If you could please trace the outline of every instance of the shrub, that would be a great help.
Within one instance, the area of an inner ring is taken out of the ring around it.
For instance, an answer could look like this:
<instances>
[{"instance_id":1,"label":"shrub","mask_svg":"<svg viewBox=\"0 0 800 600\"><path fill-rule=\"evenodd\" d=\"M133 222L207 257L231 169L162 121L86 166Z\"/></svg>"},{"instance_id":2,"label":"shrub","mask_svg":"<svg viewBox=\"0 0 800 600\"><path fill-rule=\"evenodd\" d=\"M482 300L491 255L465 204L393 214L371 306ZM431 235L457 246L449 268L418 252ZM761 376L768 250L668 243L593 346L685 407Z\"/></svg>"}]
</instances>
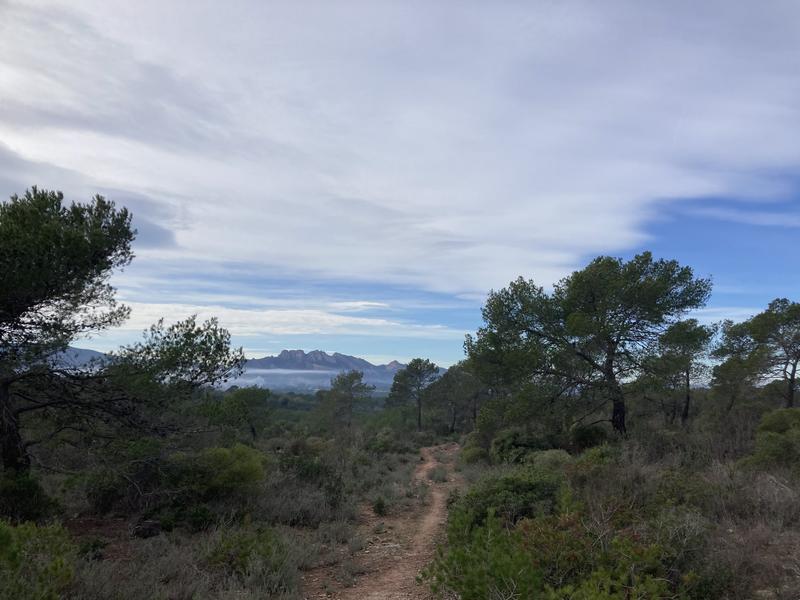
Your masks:
<instances>
[{"instance_id":1,"label":"shrub","mask_svg":"<svg viewBox=\"0 0 800 600\"><path fill-rule=\"evenodd\" d=\"M544 471L559 473L563 471L567 465L571 464L572 458L569 453L564 450L558 449L552 449L535 452L528 455L526 462L536 469Z\"/></svg>"},{"instance_id":2,"label":"shrub","mask_svg":"<svg viewBox=\"0 0 800 600\"><path fill-rule=\"evenodd\" d=\"M463 449L459 455L459 459L463 464L470 465L482 462L488 463L490 459L489 453L484 448L476 446L471 446Z\"/></svg>"},{"instance_id":3,"label":"shrub","mask_svg":"<svg viewBox=\"0 0 800 600\"><path fill-rule=\"evenodd\" d=\"M440 549L433 563L423 574L435 592L441 595L451 594L466 600L514 598L545 598L549 600L628 600L632 598L665 599L715 597L690 594L697 578L690 571L676 572L672 569L678 565L675 552L658 544L644 542L638 536L628 532L616 532L606 541L591 533L583 524L584 516L576 514L547 516L520 520L516 527L510 529L490 511L482 525L472 526L465 514L455 514L448 526L449 532L470 531L465 535L458 533L448 537L449 547ZM707 593L710 588L705 586L701 593Z\"/></svg>"},{"instance_id":4,"label":"shrub","mask_svg":"<svg viewBox=\"0 0 800 600\"><path fill-rule=\"evenodd\" d=\"M775 410L765 414L762 418L756 433L763 433L768 432L780 434L785 434L792 430L800 429L800 408L789 408Z\"/></svg>"},{"instance_id":5,"label":"shrub","mask_svg":"<svg viewBox=\"0 0 800 600\"><path fill-rule=\"evenodd\" d=\"M47 495L37 480L26 474L18 474L9 473L0 475L0 518L4 518L13 522L32 521L37 521L51 514L55 508L55 504Z\"/></svg>"},{"instance_id":6,"label":"shrub","mask_svg":"<svg viewBox=\"0 0 800 600\"><path fill-rule=\"evenodd\" d=\"M388 507L385 498L382 496L377 496L374 501L372 506L374 513L379 516L385 516L388 512Z\"/></svg>"},{"instance_id":7,"label":"shrub","mask_svg":"<svg viewBox=\"0 0 800 600\"><path fill-rule=\"evenodd\" d=\"M569 466L567 470L570 476L571 481L581 484L591 479L608 466L619 460L620 453L617 447L609 445L602 445L588 449L576 457Z\"/></svg>"},{"instance_id":8,"label":"shrub","mask_svg":"<svg viewBox=\"0 0 800 600\"><path fill-rule=\"evenodd\" d=\"M492 441L490 453L492 461L496 463L520 463L524 461L526 455L533 451L548 449L552 448L552 444L544 437L532 433L520 428L511 428L498 433Z\"/></svg>"},{"instance_id":9,"label":"shrub","mask_svg":"<svg viewBox=\"0 0 800 600\"><path fill-rule=\"evenodd\" d=\"M589 448L601 445L607 443L611 437L608 429L599 425L590 425L588 426L580 425L573 428L570 432L570 444L575 451L581 452Z\"/></svg>"},{"instance_id":10,"label":"shrub","mask_svg":"<svg viewBox=\"0 0 800 600\"><path fill-rule=\"evenodd\" d=\"M446 549L440 547L434 561L423 573L422 577L428 581L433 591L443 596L449 592L462 600L484 600L506 598L537 598L542 588L542 573L531 567L530 557L520 551L517 537L506 529L500 519L490 512L481 526L473 527L468 515L462 513L451 516L448 526L449 531L469 532L465 535L455 536Z\"/></svg>"},{"instance_id":11,"label":"shrub","mask_svg":"<svg viewBox=\"0 0 800 600\"><path fill-rule=\"evenodd\" d=\"M506 474L485 478L468 491L452 508L452 513L458 515L453 519L454 527L466 526L466 530L483 523L491 511L504 523L511 526L522 518L550 514L555 510L563 487L563 479L555 474L543 472L528 468L521 468Z\"/></svg>"},{"instance_id":12,"label":"shrub","mask_svg":"<svg viewBox=\"0 0 800 600\"><path fill-rule=\"evenodd\" d=\"M431 469L428 474L428 479L434 482L439 483L443 483L448 481L448 475L447 470L443 465L438 465Z\"/></svg>"},{"instance_id":13,"label":"shrub","mask_svg":"<svg viewBox=\"0 0 800 600\"><path fill-rule=\"evenodd\" d=\"M756 433L756 441L754 453L742 461L743 465L750 467L759 467L769 469L783 469L797 471L800 464L800 408L774 410L764 415Z\"/></svg>"},{"instance_id":14,"label":"shrub","mask_svg":"<svg viewBox=\"0 0 800 600\"><path fill-rule=\"evenodd\" d=\"M257 585L259 590L270 596L289 593L297 587L297 557L292 554L290 547L278 533L270 528L259 528L251 530L245 529L220 532L207 558L209 566L223 571L226 575L234 577L241 581Z\"/></svg>"},{"instance_id":15,"label":"shrub","mask_svg":"<svg viewBox=\"0 0 800 600\"><path fill-rule=\"evenodd\" d=\"M265 478L265 468L266 458L261 452L241 444L237 444L230 448L214 447L205 449L195 454L179 453L173 457L172 462L175 470L173 476L178 484L186 488L199 497L205 499L219 498L250 491Z\"/></svg>"},{"instance_id":16,"label":"shrub","mask_svg":"<svg viewBox=\"0 0 800 600\"><path fill-rule=\"evenodd\" d=\"M119 476L108 471L97 471L88 476L86 484L86 491L87 499L93 511L100 515L108 513L114 506L124 498L124 491L128 484Z\"/></svg>"},{"instance_id":17,"label":"shrub","mask_svg":"<svg viewBox=\"0 0 800 600\"><path fill-rule=\"evenodd\" d=\"M0 521L0 600L57 600L72 581L74 573L73 566L76 550L70 541L67 532L59 526L49 526L39 527L31 523L25 523L15 526Z\"/></svg>"}]
</instances>

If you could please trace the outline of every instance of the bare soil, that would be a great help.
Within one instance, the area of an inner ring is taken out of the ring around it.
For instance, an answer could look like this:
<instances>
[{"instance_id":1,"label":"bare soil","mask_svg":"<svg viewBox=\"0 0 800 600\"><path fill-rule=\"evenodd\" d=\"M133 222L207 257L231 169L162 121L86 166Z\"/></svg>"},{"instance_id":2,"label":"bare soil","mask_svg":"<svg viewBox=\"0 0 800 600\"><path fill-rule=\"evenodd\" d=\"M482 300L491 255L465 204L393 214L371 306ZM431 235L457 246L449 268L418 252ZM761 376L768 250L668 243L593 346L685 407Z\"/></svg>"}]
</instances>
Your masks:
<instances>
[{"instance_id":1,"label":"bare soil","mask_svg":"<svg viewBox=\"0 0 800 600\"><path fill-rule=\"evenodd\" d=\"M308 599L333 598L340 600L427 600L432 597L426 586L417 581L418 574L433 558L437 542L441 539L446 519L446 502L449 491L461 483L452 470L458 446L454 443L421 449L421 462L416 468L413 476L416 482L430 487L426 502L403 514L378 517L369 506L363 508L358 530L367 540L365 547L352 555L350 569L354 576L353 585L343 585L335 576L335 570L330 568L311 571L304 576L304 597ZM429 479L430 472L439 465L445 466L448 475L446 482L437 483Z\"/></svg>"}]
</instances>

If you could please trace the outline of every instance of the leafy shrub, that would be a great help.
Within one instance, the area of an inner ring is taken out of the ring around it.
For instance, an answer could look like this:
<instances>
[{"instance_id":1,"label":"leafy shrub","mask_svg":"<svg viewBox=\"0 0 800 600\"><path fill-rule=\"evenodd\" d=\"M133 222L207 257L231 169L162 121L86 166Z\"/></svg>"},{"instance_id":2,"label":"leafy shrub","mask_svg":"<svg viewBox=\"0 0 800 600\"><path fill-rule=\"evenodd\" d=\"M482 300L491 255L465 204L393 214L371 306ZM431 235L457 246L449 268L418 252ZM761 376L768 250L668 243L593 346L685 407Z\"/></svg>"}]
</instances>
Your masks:
<instances>
[{"instance_id":1,"label":"leafy shrub","mask_svg":"<svg viewBox=\"0 0 800 600\"><path fill-rule=\"evenodd\" d=\"M86 491L87 499L94 512L101 515L108 513L119 502L124 498L124 491L127 484L122 478L115 474L108 471L97 471L89 475L86 481Z\"/></svg>"},{"instance_id":2,"label":"leafy shrub","mask_svg":"<svg viewBox=\"0 0 800 600\"><path fill-rule=\"evenodd\" d=\"M454 514L448 525L448 548L440 548L434 561L423 574L435 592L441 595L452 594L465 600L517 598L545 598L549 600L628 600L632 598L664 599L681 598L709 598L714 596L691 595L697 578L691 571L675 572L675 553L657 544L643 542L634 534L618 531L608 540L602 540L584 526L581 515L575 514L546 516L519 521L516 527L510 529L490 511L482 525L472 526L465 514Z\"/></svg>"},{"instance_id":3,"label":"leafy shrub","mask_svg":"<svg viewBox=\"0 0 800 600\"><path fill-rule=\"evenodd\" d=\"M39 527L31 523L25 523L15 526L0 521L0 600L57 600L72 581L74 573L72 565L77 551L70 541L67 532L59 526L49 526Z\"/></svg>"},{"instance_id":4,"label":"leafy shrub","mask_svg":"<svg viewBox=\"0 0 800 600\"><path fill-rule=\"evenodd\" d=\"M212 526L216 521L216 515L206 506L202 504L198 504L188 507L183 515L183 519L192 531L196 532L205 530Z\"/></svg>"},{"instance_id":5,"label":"leafy shrub","mask_svg":"<svg viewBox=\"0 0 800 600\"><path fill-rule=\"evenodd\" d=\"M786 409L779 409L766 413L762 418L758 428L757 433L763 433L768 432L780 434L784 434L796 429L800 429L800 408L788 408Z\"/></svg>"},{"instance_id":6,"label":"leafy shrub","mask_svg":"<svg viewBox=\"0 0 800 600\"><path fill-rule=\"evenodd\" d=\"M786 469L797 471L800 464L800 408L774 410L764 415L756 433L756 444L754 453L743 461L744 466Z\"/></svg>"},{"instance_id":7,"label":"leafy shrub","mask_svg":"<svg viewBox=\"0 0 800 600\"><path fill-rule=\"evenodd\" d=\"M682 469L668 469L660 474L658 478L654 504L659 507L688 505L702 508L711 502L713 494L718 492L714 487L697 475Z\"/></svg>"},{"instance_id":8,"label":"leafy shrub","mask_svg":"<svg viewBox=\"0 0 800 600\"><path fill-rule=\"evenodd\" d=\"M214 447L205 449L195 454L178 453L172 460L174 471L173 476L178 484L190 490L197 496L204 499L219 498L250 491L265 478L265 469L266 457L261 452L241 444L237 444L230 448Z\"/></svg>"},{"instance_id":9,"label":"leafy shrub","mask_svg":"<svg viewBox=\"0 0 800 600\"><path fill-rule=\"evenodd\" d=\"M377 454L384 454L395 453L404 454L413 453L417 451L420 445L429 445L426 443L418 443L419 439L410 436L400 428L382 427L367 438L365 442L364 448L369 452Z\"/></svg>"},{"instance_id":10,"label":"leafy shrub","mask_svg":"<svg viewBox=\"0 0 800 600\"><path fill-rule=\"evenodd\" d=\"M558 449L552 449L530 453L526 459L526 463L537 469L544 471L559 473L563 471L567 465L571 464L572 458L569 453L564 450Z\"/></svg>"},{"instance_id":11,"label":"leafy shrub","mask_svg":"<svg viewBox=\"0 0 800 600\"><path fill-rule=\"evenodd\" d=\"M513 428L499 432L492 441L490 452L492 461L496 463L519 463L524 462L525 456L531 452L540 450L551 449L552 445L546 437L534 434L521 428Z\"/></svg>"},{"instance_id":12,"label":"leafy shrub","mask_svg":"<svg viewBox=\"0 0 800 600\"><path fill-rule=\"evenodd\" d=\"M374 513L379 516L385 516L388 512L388 508L386 500L383 496L377 496L374 501L372 506Z\"/></svg>"},{"instance_id":13,"label":"leafy shrub","mask_svg":"<svg viewBox=\"0 0 800 600\"><path fill-rule=\"evenodd\" d=\"M451 532L459 532L445 549L440 547L434 561L423 573L423 578L427 580L435 593L443 596L450 593L463 600L485 600L505 598L537 598L542 588L542 573L531 567L530 557L521 552L517 538L506 530L501 520L491 512L486 517L482 526L474 527L465 512L450 517L448 528Z\"/></svg>"},{"instance_id":14,"label":"leafy shrub","mask_svg":"<svg viewBox=\"0 0 800 600\"><path fill-rule=\"evenodd\" d=\"M488 463L490 459L489 453L484 448L477 446L471 446L463 449L459 455L459 459L463 464L470 465L482 462Z\"/></svg>"},{"instance_id":15,"label":"leafy shrub","mask_svg":"<svg viewBox=\"0 0 800 600\"><path fill-rule=\"evenodd\" d=\"M0 475L0 518L4 518L13 522L32 521L37 521L51 514L55 508L55 504L47 495L37 480L26 474L18 474L9 473Z\"/></svg>"},{"instance_id":16,"label":"leafy shrub","mask_svg":"<svg viewBox=\"0 0 800 600\"><path fill-rule=\"evenodd\" d=\"M611 437L608 429L599 425L590 425L588 426L580 425L573 428L570 432L570 444L575 451L581 452L589 448L601 445L607 443Z\"/></svg>"},{"instance_id":17,"label":"leafy shrub","mask_svg":"<svg viewBox=\"0 0 800 600\"><path fill-rule=\"evenodd\" d=\"M610 445L602 445L588 449L574 459L567 469L571 481L579 485L583 484L590 480L607 467L617 461L620 455L618 448Z\"/></svg>"},{"instance_id":18,"label":"leafy shrub","mask_svg":"<svg viewBox=\"0 0 800 600\"><path fill-rule=\"evenodd\" d=\"M551 514L556 507L563 487L563 479L555 474L543 472L528 468L521 468L510 473L498 476L491 476L482 480L466 493L452 508L452 512L457 515L454 522L464 525L467 530L484 522L491 511L505 524L512 525L523 518Z\"/></svg>"}]
</instances>

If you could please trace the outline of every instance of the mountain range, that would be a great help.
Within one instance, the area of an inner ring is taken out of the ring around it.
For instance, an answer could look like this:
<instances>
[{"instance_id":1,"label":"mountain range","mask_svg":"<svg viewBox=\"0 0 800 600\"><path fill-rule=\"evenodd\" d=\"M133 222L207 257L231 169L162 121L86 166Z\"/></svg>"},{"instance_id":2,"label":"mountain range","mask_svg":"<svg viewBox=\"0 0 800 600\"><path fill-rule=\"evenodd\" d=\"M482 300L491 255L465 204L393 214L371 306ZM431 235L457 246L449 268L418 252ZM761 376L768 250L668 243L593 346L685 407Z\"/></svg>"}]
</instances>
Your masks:
<instances>
[{"instance_id":1,"label":"mountain range","mask_svg":"<svg viewBox=\"0 0 800 600\"><path fill-rule=\"evenodd\" d=\"M314 391L329 387L330 380L341 372L356 370L363 372L365 383L375 386L377 392L387 392L391 386L395 373L405 366L397 361L393 361L387 364L375 365L364 359L335 352L331 354L318 350L306 353L302 350L284 350L277 355L247 360L242 375L230 383L241 386L246 385L254 385L282 391ZM56 354L54 362L60 366L70 368L78 368L103 358L104 354L93 350L70 347L66 351Z\"/></svg>"},{"instance_id":2,"label":"mountain range","mask_svg":"<svg viewBox=\"0 0 800 600\"><path fill-rule=\"evenodd\" d=\"M299 391L313 391L329 387L330 380L341 372L356 370L363 372L365 382L376 387L376 391L385 392L390 388L395 374L405 366L397 361L382 365L372 364L364 359L335 352L331 355L318 349L307 353L302 350L284 350L276 356L269 356L257 359L251 359L246 362L244 373L234 382L238 385L256 385L276 390Z\"/></svg>"}]
</instances>

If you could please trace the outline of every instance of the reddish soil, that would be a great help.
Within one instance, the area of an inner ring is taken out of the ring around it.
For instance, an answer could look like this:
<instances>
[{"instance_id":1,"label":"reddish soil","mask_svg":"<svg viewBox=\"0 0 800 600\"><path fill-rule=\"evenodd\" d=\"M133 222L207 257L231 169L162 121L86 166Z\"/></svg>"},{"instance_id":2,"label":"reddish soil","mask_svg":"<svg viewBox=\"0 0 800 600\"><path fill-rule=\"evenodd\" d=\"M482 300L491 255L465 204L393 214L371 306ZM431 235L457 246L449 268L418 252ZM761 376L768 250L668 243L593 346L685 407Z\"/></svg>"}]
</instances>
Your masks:
<instances>
[{"instance_id":1,"label":"reddish soil","mask_svg":"<svg viewBox=\"0 0 800 600\"><path fill-rule=\"evenodd\" d=\"M453 443L421 449L422 460L415 470L413 477L416 482L430 486L426 504L416 507L411 511L395 516L377 517L369 507L364 509L358 529L367 540L365 548L352 556L353 566L352 571L358 573L350 586L346 587L334 578L334 569L326 568L308 573L305 578L305 597L309 599L332 598L339 600L426 600L432 597L426 586L417 582L417 575L432 559L445 524L447 495L458 483L452 468L459 445ZM442 464L448 471L448 482L438 483L429 480L430 471Z\"/></svg>"}]
</instances>

